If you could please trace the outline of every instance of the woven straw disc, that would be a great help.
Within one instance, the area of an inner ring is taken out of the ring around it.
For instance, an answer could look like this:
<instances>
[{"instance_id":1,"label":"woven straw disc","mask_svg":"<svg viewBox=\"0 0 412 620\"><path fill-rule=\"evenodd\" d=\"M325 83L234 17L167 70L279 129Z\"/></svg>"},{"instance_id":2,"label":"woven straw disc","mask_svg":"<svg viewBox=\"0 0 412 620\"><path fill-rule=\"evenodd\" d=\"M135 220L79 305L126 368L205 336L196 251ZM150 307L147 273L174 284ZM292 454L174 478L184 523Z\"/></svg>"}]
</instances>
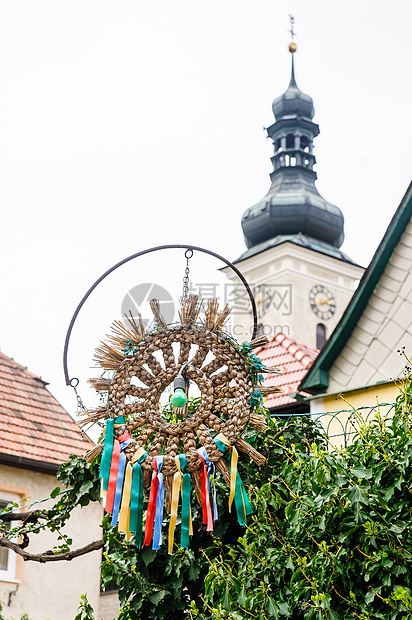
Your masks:
<instances>
[{"instance_id":1,"label":"woven straw disc","mask_svg":"<svg viewBox=\"0 0 412 620\"><path fill-rule=\"evenodd\" d=\"M108 408L111 417L128 416L129 422L124 426L116 428L116 435L120 436L125 430L133 432L134 440L125 450L126 458L131 459L139 447L144 447L149 454L142 466L147 470L153 470L153 456L158 455L165 444L165 454L162 472L168 477L176 472L175 455L186 452L189 472L196 472L202 466L196 450L204 445L211 461L218 462L222 461L222 453L216 446L209 431L222 432L233 446L249 420L251 414L249 400L254 388L245 361L228 339L220 333L212 332L199 325L184 324L159 330L148 335L136 345L136 352L121 362L110 384ZM162 415L159 402L163 392L171 384L183 366L185 378L197 385L201 393L201 404L195 412L175 424L166 421ZM138 387L132 383L134 378L138 379L146 387ZM174 356L173 343L178 343L178 360ZM205 359L210 351L215 357L205 365ZM191 351L191 345L199 345L196 354Z\"/></svg>"}]
</instances>

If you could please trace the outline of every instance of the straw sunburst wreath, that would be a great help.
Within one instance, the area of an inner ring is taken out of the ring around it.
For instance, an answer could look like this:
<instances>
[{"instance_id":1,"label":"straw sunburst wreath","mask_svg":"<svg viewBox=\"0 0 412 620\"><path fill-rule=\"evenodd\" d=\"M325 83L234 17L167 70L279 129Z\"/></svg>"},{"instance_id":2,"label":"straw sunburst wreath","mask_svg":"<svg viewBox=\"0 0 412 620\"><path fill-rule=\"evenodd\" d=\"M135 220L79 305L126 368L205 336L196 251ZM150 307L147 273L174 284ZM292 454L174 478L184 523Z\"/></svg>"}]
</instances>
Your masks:
<instances>
[{"instance_id":1,"label":"straw sunburst wreath","mask_svg":"<svg viewBox=\"0 0 412 620\"><path fill-rule=\"evenodd\" d=\"M179 313L180 323L168 327L161 314L157 300L150 301L157 328L146 334L141 320L128 319L129 327L120 322L114 322L109 339L96 350L95 360L107 371L115 371L112 379L101 378L89 380L98 392L107 391L107 406L87 413L82 425L106 418L105 440L87 455L90 461L102 451L101 469L102 493L106 498L106 510L112 514L112 525L118 525L120 531L135 533L136 543L140 547L142 536L143 488L151 483L144 542L158 549L161 543L161 526L164 503L171 516L169 532L169 553L172 549L180 490L182 494L181 546L187 547L191 530L190 500L192 484L203 510L203 519L209 531L213 530L213 520L218 517L212 489L215 467L222 475L230 488L229 509L234 501L239 523L244 524L247 515L251 510L244 487L237 472L238 450L246 453L260 466L265 458L240 436L248 423L259 431L265 430L264 417L254 412L260 404L264 393L262 372L275 372L273 368L266 368L251 350L267 341L266 337L240 345L222 330L231 310L228 305L219 313L217 300L208 300L201 322L198 317L202 304L196 295L182 299ZM179 404L166 419L160 404L162 395L174 382L184 387L187 395L190 384L197 384L201 396L189 405L185 396L171 401Z\"/></svg>"}]
</instances>

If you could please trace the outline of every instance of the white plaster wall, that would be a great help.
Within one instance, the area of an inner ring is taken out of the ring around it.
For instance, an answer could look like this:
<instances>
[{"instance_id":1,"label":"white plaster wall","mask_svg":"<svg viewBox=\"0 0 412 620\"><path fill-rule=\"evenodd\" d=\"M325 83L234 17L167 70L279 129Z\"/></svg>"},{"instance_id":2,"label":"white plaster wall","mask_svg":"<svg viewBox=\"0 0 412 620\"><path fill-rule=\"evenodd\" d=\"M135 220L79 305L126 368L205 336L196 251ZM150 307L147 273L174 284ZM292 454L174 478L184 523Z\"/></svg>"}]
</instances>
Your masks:
<instances>
[{"instance_id":1,"label":"white plaster wall","mask_svg":"<svg viewBox=\"0 0 412 620\"><path fill-rule=\"evenodd\" d=\"M316 347L316 327L318 323L324 324L326 329L326 338L328 338L340 319L355 290L358 279L362 276L364 269L290 243L284 243L245 260L236 265L245 277L254 292L260 322L264 327L264 332L269 338L277 332L281 332L308 346ZM335 298L336 308L334 315L330 318L325 320L316 315L310 307L309 297L311 288L318 284L325 285ZM253 322L251 312L239 314L235 304L232 314L232 332L237 341L250 340ZM255 288L260 285L264 285L263 290L268 290L271 296L275 287L279 284L279 290L269 308L265 307L267 300ZM239 282L239 288L243 286L232 271L227 268L222 270L232 282ZM286 291L286 284L291 286L291 295L281 304L281 297Z\"/></svg>"},{"instance_id":2,"label":"white plaster wall","mask_svg":"<svg viewBox=\"0 0 412 620\"><path fill-rule=\"evenodd\" d=\"M358 389L366 385L373 385L379 382L388 382L402 375L406 362L405 358L396 352L404 346L409 356L412 348L412 221L409 221L398 244L394 250L376 287L366 307L341 352L334 362L329 372L329 392L334 392Z\"/></svg>"},{"instance_id":3,"label":"white plaster wall","mask_svg":"<svg viewBox=\"0 0 412 620\"><path fill-rule=\"evenodd\" d=\"M116 620L118 616L120 608L118 599L117 592L102 592L100 599L100 612L99 616L100 620Z\"/></svg>"},{"instance_id":4,"label":"white plaster wall","mask_svg":"<svg viewBox=\"0 0 412 620\"><path fill-rule=\"evenodd\" d=\"M16 592L16 585L0 581L0 596L3 601L3 614L6 620L20 620L22 614L27 613L30 620L73 620L77 612L81 594L86 594L95 611L95 618L99 618L101 550L98 550L68 562L64 561L42 564L35 562L25 562L23 568L23 579ZM68 524L63 531L73 539L73 548L81 547L94 540L100 539L102 535L101 527L102 507L96 502L84 508L75 508ZM59 484L54 476L16 468L0 465L0 484L29 489L31 501L48 497L50 492ZM27 550L33 553L43 552L58 544L55 534L42 532L31 537L31 542ZM52 502L40 504L38 508L51 506ZM9 601L9 594L14 591Z\"/></svg>"}]
</instances>

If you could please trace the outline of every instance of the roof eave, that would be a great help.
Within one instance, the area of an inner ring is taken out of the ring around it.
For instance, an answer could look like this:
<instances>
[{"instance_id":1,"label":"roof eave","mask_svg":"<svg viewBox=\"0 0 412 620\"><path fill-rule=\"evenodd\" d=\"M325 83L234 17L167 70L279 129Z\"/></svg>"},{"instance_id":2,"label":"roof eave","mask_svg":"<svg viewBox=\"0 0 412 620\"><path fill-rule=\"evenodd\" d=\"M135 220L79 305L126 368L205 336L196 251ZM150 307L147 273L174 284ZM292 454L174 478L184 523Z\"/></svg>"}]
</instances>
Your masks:
<instances>
[{"instance_id":1,"label":"roof eave","mask_svg":"<svg viewBox=\"0 0 412 620\"><path fill-rule=\"evenodd\" d=\"M233 264L241 263L245 260L247 260L275 247L278 247L286 243L290 243L298 247L301 247L311 252L315 252L323 255L338 261L363 269L363 267L357 263L353 261L347 256L342 252L341 256L337 256L330 254L326 251L322 249L315 249L302 244L295 241L292 239L286 238L281 240L277 243L268 247L263 248L245 257L244 255L249 251L247 250L239 257L233 261ZM223 267L218 270L223 271L228 267ZM283 235L279 235L280 238Z\"/></svg>"},{"instance_id":2,"label":"roof eave","mask_svg":"<svg viewBox=\"0 0 412 620\"><path fill-rule=\"evenodd\" d=\"M19 468L38 472L52 475L56 474L60 466L60 464L41 461L36 460L2 453L0 453L0 464L6 465Z\"/></svg>"}]
</instances>

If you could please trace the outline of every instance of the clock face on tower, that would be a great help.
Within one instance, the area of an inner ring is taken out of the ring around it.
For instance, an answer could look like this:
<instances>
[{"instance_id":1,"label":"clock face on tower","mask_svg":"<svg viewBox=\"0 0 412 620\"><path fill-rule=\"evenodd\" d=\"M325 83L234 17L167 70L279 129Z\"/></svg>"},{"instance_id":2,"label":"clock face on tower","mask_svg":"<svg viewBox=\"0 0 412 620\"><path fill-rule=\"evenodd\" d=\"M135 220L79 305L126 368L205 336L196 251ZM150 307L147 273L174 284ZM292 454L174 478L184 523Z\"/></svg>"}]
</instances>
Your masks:
<instances>
[{"instance_id":1,"label":"clock face on tower","mask_svg":"<svg viewBox=\"0 0 412 620\"><path fill-rule=\"evenodd\" d=\"M309 302L312 310L321 320L327 320L333 317L336 307L335 299L332 293L323 285L319 284L312 287L309 294Z\"/></svg>"}]
</instances>

